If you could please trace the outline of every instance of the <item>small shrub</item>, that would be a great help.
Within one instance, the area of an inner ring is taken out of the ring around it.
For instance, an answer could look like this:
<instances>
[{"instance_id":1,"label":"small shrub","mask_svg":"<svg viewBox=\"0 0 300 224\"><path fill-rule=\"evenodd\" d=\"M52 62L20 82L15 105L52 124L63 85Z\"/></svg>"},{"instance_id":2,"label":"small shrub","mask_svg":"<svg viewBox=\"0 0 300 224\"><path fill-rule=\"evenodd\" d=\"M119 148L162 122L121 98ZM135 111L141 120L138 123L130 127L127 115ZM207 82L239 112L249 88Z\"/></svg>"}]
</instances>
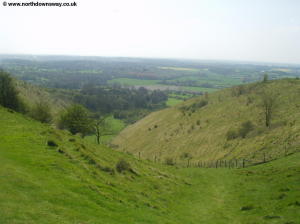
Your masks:
<instances>
[{"instance_id":1,"label":"small shrub","mask_svg":"<svg viewBox=\"0 0 300 224\"><path fill-rule=\"evenodd\" d=\"M93 165L97 164L95 160L89 157L88 158L88 163Z\"/></svg>"},{"instance_id":2,"label":"small shrub","mask_svg":"<svg viewBox=\"0 0 300 224\"><path fill-rule=\"evenodd\" d=\"M175 165L175 164L172 158L168 157L166 158L165 159L165 164L168 165L172 166Z\"/></svg>"},{"instance_id":3,"label":"small shrub","mask_svg":"<svg viewBox=\"0 0 300 224\"><path fill-rule=\"evenodd\" d=\"M243 138L245 138L247 134L253 130L254 128L254 126L251 121L247 121L243 123L242 123L241 127L238 132L238 135Z\"/></svg>"},{"instance_id":4,"label":"small shrub","mask_svg":"<svg viewBox=\"0 0 300 224\"><path fill-rule=\"evenodd\" d=\"M53 140L48 140L47 143L48 146L53 147L57 147L58 146L56 142Z\"/></svg>"},{"instance_id":5,"label":"small shrub","mask_svg":"<svg viewBox=\"0 0 300 224\"><path fill-rule=\"evenodd\" d=\"M209 103L208 102L207 100L202 100L197 104L197 108L200 108L205 106Z\"/></svg>"},{"instance_id":6,"label":"small shrub","mask_svg":"<svg viewBox=\"0 0 300 224\"><path fill-rule=\"evenodd\" d=\"M58 152L62 154L66 153L61 149L58 149Z\"/></svg>"},{"instance_id":7,"label":"small shrub","mask_svg":"<svg viewBox=\"0 0 300 224\"><path fill-rule=\"evenodd\" d=\"M239 97L239 96L244 94L247 93L247 90L245 86L241 85L240 86L232 87L231 91L232 95L232 96Z\"/></svg>"},{"instance_id":8,"label":"small shrub","mask_svg":"<svg viewBox=\"0 0 300 224\"><path fill-rule=\"evenodd\" d=\"M278 219L282 217L278 216L272 216L268 215L263 217L265 218L263 219Z\"/></svg>"},{"instance_id":9,"label":"small shrub","mask_svg":"<svg viewBox=\"0 0 300 224\"><path fill-rule=\"evenodd\" d=\"M115 172L116 171L112 168L105 166L107 167L100 167L100 171L101 169L102 171L107 172L113 175Z\"/></svg>"},{"instance_id":10,"label":"small shrub","mask_svg":"<svg viewBox=\"0 0 300 224\"><path fill-rule=\"evenodd\" d=\"M131 167L129 163L123 159L121 159L121 161L120 159L116 165L116 170L120 173L124 172L125 171L130 171L131 169Z\"/></svg>"},{"instance_id":11,"label":"small shrub","mask_svg":"<svg viewBox=\"0 0 300 224\"><path fill-rule=\"evenodd\" d=\"M241 211L246 211L254 209L255 208L251 205L249 206L245 206L241 207Z\"/></svg>"},{"instance_id":12,"label":"small shrub","mask_svg":"<svg viewBox=\"0 0 300 224\"><path fill-rule=\"evenodd\" d=\"M191 159L192 157L192 155L191 154L187 152L183 152L180 157L182 159Z\"/></svg>"},{"instance_id":13,"label":"small shrub","mask_svg":"<svg viewBox=\"0 0 300 224\"><path fill-rule=\"evenodd\" d=\"M197 120L196 124L199 126L200 124L200 120Z\"/></svg>"},{"instance_id":14,"label":"small shrub","mask_svg":"<svg viewBox=\"0 0 300 224\"><path fill-rule=\"evenodd\" d=\"M238 137L238 133L234 130L229 130L226 134L227 141L228 140L232 140L237 138Z\"/></svg>"}]
</instances>

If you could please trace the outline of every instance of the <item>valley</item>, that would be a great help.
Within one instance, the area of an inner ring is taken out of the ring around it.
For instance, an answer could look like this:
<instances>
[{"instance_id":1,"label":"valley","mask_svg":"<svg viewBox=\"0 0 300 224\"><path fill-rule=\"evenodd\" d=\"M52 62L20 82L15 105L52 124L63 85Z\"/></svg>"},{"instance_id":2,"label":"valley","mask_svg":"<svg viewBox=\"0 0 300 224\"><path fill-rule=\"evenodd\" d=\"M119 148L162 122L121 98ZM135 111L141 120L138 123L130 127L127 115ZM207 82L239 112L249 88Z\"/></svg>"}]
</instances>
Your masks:
<instances>
[{"instance_id":1,"label":"valley","mask_svg":"<svg viewBox=\"0 0 300 224\"><path fill-rule=\"evenodd\" d=\"M300 223L300 203L299 178L300 168L299 101L300 85L299 78L270 79L266 74L261 81L196 94L189 92L167 92L130 87L86 85L81 88L46 88L42 85L17 79L18 75L11 77L8 73L2 72L0 82L3 92L8 91L16 104L12 104L1 95L0 118L0 223L71 223L86 224L151 223L171 224L192 223L222 224L233 223L239 224ZM183 67L163 67L162 70L196 72L196 70ZM148 85L142 79L137 79L136 84ZM266 106L272 112L269 118L265 111ZM120 81L133 82L128 77ZM76 81L75 85L80 85L81 81ZM153 84L157 81L153 80L149 84Z\"/></svg>"}]
</instances>

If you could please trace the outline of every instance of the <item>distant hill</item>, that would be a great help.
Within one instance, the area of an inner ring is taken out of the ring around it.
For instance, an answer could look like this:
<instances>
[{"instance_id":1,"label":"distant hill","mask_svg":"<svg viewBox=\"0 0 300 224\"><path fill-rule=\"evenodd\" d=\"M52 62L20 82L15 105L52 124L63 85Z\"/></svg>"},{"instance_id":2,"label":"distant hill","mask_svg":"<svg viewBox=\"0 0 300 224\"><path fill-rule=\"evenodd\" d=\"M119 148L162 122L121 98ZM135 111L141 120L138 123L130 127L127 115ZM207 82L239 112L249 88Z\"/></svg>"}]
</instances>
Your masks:
<instances>
[{"instance_id":1,"label":"distant hill","mask_svg":"<svg viewBox=\"0 0 300 224\"><path fill-rule=\"evenodd\" d=\"M141 157L153 160L156 158L162 161L168 157L184 164L188 158L192 158L191 162L220 160L238 158L245 158L254 162L262 161L264 156L268 160L277 158L300 149L300 79L284 79L282 80L270 81L238 86L222 90L189 100L174 107L153 113L136 123L125 128L113 142L121 151L128 151L136 155L140 153ZM271 94L274 99L274 105L270 128L265 127L265 116L263 104L263 94Z\"/></svg>"}]
</instances>

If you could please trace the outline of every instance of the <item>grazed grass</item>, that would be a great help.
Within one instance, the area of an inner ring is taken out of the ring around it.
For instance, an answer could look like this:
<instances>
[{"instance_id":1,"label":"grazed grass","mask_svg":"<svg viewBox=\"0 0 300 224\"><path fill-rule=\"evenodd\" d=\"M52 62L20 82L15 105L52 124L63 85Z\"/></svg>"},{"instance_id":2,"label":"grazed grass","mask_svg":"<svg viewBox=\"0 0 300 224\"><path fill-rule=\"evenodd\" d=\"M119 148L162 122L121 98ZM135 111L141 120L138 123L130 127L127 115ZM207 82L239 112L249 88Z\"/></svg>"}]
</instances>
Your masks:
<instances>
[{"instance_id":1,"label":"grazed grass","mask_svg":"<svg viewBox=\"0 0 300 224\"><path fill-rule=\"evenodd\" d=\"M126 153L121 153L102 146L97 146L67 132L56 130L46 125L41 124L19 114L10 112L0 107L0 223L6 224L17 223L93 223L118 224L124 223L157 224L178 224L185 223L196 224L201 223L214 224L240 223L244 224L257 223L300 223L300 193L299 189L300 157L299 153L294 154L272 162L244 169L212 169L188 168L180 169L142 160L138 160ZM112 171L121 159L126 160L130 165L131 170L120 173ZM49 139L54 143L48 146Z\"/></svg>"},{"instance_id":2,"label":"grazed grass","mask_svg":"<svg viewBox=\"0 0 300 224\"><path fill-rule=\"evenodd\" d=\"M186 152L192 155L192 162L217 160L221 159L244 158L258 162L263 160L264 153L268 160L279 157L284 155L287 148L289 152L297 151L300 143L299 134L300 128L299 103L297 100L299 97L300 81L293 79L271 81L266 84L252 84L244 86L246 92L238 96L234 95L236 89L226 89L191 99L175 106L151 114L136 123L125 128L112 142L120 146L120 150L124 149L137 155L140 151L142 158L148 158L152 160L155 156L163 161L165 157L171 157L179 162L181 160L180 156ZM271 128L265 127L261 95L261 91L267 89L278 94L278 95ZM244 138L239 137L232 140L228 140L226 135L229 130L238 130L242 123L247 121L251 121L255 128ZM196 106L206 100L208 104L200 108ZM157 128L153 128L156 124Z\"/></svg>"},{"instance_id":3,"label":"grazed grass","mask_svg":"<svg viewBox=\"0 0 300 224\"><path fill-rule=\"evenodd\" d=\"M166 101L167 106L174 106L182 102L183 102L183 100L170 97L168 97L167 103Z\"/></svg>"}]
</instances>

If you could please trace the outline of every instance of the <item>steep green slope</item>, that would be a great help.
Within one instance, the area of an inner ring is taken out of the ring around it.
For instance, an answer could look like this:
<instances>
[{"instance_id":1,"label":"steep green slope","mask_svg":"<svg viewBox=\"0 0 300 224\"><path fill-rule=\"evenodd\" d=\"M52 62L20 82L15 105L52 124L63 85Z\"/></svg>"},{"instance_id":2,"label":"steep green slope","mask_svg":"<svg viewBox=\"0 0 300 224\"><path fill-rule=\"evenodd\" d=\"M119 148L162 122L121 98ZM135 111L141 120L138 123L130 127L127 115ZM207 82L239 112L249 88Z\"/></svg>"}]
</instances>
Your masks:
<instances>
[{"instance_id":1,"label":"steep green slope","mask_svg":"<svg viewBox=\"0 0 300 224\"><path fill-rule=\"evenodd\" d=\"M98 146L91 144L80 138L52 128L0 107L0 223L83 223L88 224L100 223L111 224L136 223L140 224L145 223L178 224L185 223L196 224L200 223L215 224L240 223L244 224L257 223L300 223L300 193L299 188L300 152L269 163L244 169L209 169L191 168L179 169L136 159L130 155L114 151L103 146ZM120 158L124 159L130 164L132 169L120 174L113 170ZM49 140L57 144L57 146L48 146Z\"/></svg>"},{"instance_id":2,"label":"steep green slope","mask_svg":"<svg viewBox=\"0 0 300 224\"><path fill-rule=\"evenodd\" d=\"M0 223L169 223L177 223L172 211L167 205L174 200L176 188L185 183L168 172L165 168L152 166L149 162L136 160L132 156L114 151L103 146L99 147L86 142L79 137L70 135L66 132L58 131L16 113L8 112L5 108L0 108ZM131 170L121 173L116 172L115 166L122 157L131 165ZM47 146L49 140L54 141L58 146Z\"/></svg>"},{"instance_id":3,"label":"steep green slope","mask_svg":"<svg viewBox=\"0 0 300 224\"><path fill-rule=\"evenodd\" d=\"M118 145L120 150L129 151L144 158L148 158L152 160L156 157L162 161L167 157L186 164L186 158L181 158L184 153L188 153L192 158L192 162L217 160L222 159L245 158L254 162L262 161L264 154L267 160L280 157L287 153L299 150L300 138L300 80L294 79L286 79L235 87L227 89L189 100L177 106L153 113L136 123L124 129L117 138L114 139L113 144ZM275 96L275 104L271 128L265 128L264 113L264 109L262 106L262 98L263 92L270 93ZM245 137L239 137L232 139L227 139L227 135L230 130L238 132L241 127L242 123L250 120L254 127Z\"/></svg>"},{"instance_id":4,"label":"steep green slope","mask_svg":"<svg viewBox=\"0 0 300 224\"><path fill-rule=\"evenodd\" d=\"M27 105L30 108L34 107L36 104L41 103L51 105L51 111L53 115L56 115L62 110L71 104L71 100L66 97L62 97L62 94L59 93L65 91L63 90L57 90L53 89L53 90L42 88L44 87L39 87L23 81L17 80L15 80L16 86L20 96Z\"/></svg>"}]
</instances>

